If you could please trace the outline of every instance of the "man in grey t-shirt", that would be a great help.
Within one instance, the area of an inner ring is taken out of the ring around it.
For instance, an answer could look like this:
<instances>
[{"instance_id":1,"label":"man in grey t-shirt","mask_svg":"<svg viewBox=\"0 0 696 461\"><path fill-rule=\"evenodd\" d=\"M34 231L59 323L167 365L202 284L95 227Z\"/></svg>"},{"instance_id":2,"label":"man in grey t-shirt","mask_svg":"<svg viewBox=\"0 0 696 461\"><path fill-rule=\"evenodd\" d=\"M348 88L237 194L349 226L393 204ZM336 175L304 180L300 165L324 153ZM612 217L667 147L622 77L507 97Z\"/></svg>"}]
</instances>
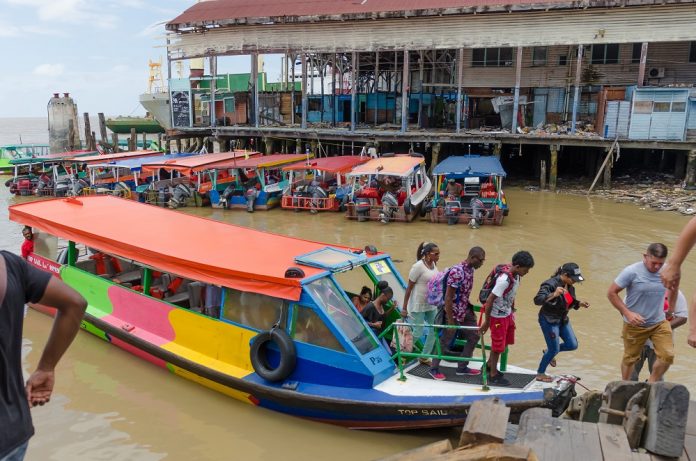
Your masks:
<instances>
[{"instance_id":1,"label":"man in grey t-shirt","mask_svg":"<svg viewBox=\"0 0 696 461\"><path fill-rule=\"evenodd\" d=\"M672 339L672 331L669 321L665 318L673 316L678 287L668 291L668 310L664 310L665 289L662 284L659 273L667 256L667 247L660 243L654 243L649 245L642 261L628 266L623 269L609 288L607 296L612 305L622 314L624 321L622 336L624 343L624 351L621 367L622 379L629 380L633 371L635 364L640 358L643 347L648 340L652 340L657 358L648 381L653 382L659 381L674 360L674 349ZM626 288L626 296L624 301L618 294Z\"/></svg>"}]
</instances>

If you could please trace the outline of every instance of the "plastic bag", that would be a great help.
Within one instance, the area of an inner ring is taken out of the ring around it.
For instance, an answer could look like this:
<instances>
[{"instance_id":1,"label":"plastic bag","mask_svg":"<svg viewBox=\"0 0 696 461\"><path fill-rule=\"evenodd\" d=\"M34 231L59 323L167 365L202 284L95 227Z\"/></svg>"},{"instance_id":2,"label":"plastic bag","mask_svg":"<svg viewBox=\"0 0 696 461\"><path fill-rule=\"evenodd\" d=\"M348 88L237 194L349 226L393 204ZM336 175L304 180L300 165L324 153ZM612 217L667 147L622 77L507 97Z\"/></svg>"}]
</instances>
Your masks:
<instances>
[{"instance_id":1,"label":"plastic bag","mask_svg":"<svg viewBox=\"0 0 696 461\"><path fill-rule=\"evenodd\" d=\"M401 352L413 352L413 335L411 326L407 325L401 325L396 327L396 332L398 336L400 348ZM391 346L394 350L397 348L396 339L396 335L394 335L391 342Z\"/></svg>"}]
</instances>

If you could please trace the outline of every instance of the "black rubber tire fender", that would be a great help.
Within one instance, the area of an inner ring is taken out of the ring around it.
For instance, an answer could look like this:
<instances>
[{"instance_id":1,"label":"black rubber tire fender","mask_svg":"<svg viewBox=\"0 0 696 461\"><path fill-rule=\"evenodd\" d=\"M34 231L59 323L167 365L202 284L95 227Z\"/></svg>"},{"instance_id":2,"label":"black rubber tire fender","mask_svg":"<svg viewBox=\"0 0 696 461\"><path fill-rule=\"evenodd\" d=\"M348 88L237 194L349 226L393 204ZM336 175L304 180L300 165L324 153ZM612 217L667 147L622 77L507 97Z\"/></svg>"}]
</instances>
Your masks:
<instances>
[{"instance_id":1,"label":"black rubber tire fender","mask_svg":"<svg viewBox=\"0 0 696 461\"><path fill-rule=\"evenodd\" d=\"M275 382L286 379L295 369L297 356L294 342L284 330L275 328L267 331L262 331L251 340L250 357L252 366L255 372L264 379L268 381ZM267 354L267 346L272 342L276 344L280 353L280 361L277 367L274 368L270 365Z\"/></svg>"}]
</instances>

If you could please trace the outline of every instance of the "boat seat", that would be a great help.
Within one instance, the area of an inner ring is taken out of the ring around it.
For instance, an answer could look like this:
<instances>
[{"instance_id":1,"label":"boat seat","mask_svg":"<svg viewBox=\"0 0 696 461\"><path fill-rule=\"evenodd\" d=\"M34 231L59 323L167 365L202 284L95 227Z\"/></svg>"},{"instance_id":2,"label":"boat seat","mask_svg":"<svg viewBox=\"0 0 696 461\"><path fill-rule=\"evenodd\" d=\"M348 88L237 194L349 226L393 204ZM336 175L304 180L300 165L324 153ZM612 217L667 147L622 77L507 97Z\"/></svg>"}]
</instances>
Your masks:
<instances>
[{"instance_id":1,"label":"boat seat","mask_svg":"<svg viewBox=\"0 0 696 461\"><path fill-rule=\"evenodd\" d=\"M113 280L118 283L123 284L128 283L132 284L140 281L142 277L141 270L130 270L132 271L123 272L114 276Z\"/></svg>"},{"instance_id":2,"label":"boat seat","mask_svg":"<svg viewBox=\"0 0 696 461\"><path fill-rule=\"evenodd\" d=\"M166 302L179 305L184 304L188 305L190 300L189 295L190 297L188 290L186 290L164 298L163 300Z\"/></svg>"}]
</instances>

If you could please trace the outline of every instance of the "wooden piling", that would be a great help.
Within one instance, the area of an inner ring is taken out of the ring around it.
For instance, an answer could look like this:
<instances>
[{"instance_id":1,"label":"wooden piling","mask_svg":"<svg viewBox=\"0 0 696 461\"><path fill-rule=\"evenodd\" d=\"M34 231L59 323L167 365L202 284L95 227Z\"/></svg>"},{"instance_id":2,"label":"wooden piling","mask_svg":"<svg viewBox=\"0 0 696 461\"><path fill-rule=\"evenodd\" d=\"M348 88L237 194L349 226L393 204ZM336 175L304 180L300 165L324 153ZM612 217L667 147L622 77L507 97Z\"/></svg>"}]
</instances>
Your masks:
<instances>
[{"instance_id":1,"label":"wooden piling","mask_svg":"<svg viewBox=\"0 0 696 461\"><path fill-rule=\"evenodd\" d=\"M68 121L68 143L67 147L69 151L71 151L75 150L74 140L75 138L75 128L74 123L72 118L71 117Z\"/></svg>"},{"instance_id":2,"label":"wooden piling","mask_svg":"<svg viewBox=\"0 0 696 461\"><path fill-rule=\"evenodd\" d=\"M96 150L96 134L93 130L91 133L90 139L90 143L89 150Z\"/></svg>"},{"instance_id":3,"label":"wooden piling","mask_svg":"<svg viewBox=\"0 0 696 461\"><path fill-rule=\"evenodd\" d=\"M546 161L547 160L543 159L540 162L540 190L545 190L546 188L546 180L547 174L546 165Z\"/></svg>"},{"instance_id":4,"label":"wooden piling","mask_svg":"<svg viewBox=\"0 0 696 461\"><path fill-rule=\"evenodd\" d=\"M301 139L297 138L295 141L295 153L298 154L302 153L302 148Z\"/></svg>"},{"instance_id":5,"label":"wooden piling","mask_svg":"<svg viewBox=\"0 0 696 461\"><path fill-rule=\"evenodd\" d=\"M607 190L611 189L611 175L613 164L613 155L608 156L608 161L604 169L603 184L604 189Z\"/></svg>"},{"instance_id":6,"label":"wooden piling","mask_svg":"<svg viewBox=\"0 0 696 461\"><path fill-rule=\"evenodd\" d=\"M136 150L137 146L137 136L135 127L130 129L129 150L132 151Z\"/></svg>"},{"instance_id":7,"label":"wooden piling","mask_svg":"<svg viewBox=\"0 0 696 461\"><path fill-rule=\"evenodd\" d=\"M98 113L99 128L100 134L100 138L103 144L104 143L108 143L107 126L106 128L104 113Z\"/></svg>"},{"instance_id":8,"label":"wooden piling","mask_svg":"<svg viewBox=\"0 0 696 461\"><path fill-rule=\"evenodd\" d=\"M501 155L502 144L500 143L495 143L493 149L493 155L498 159L500 159Z\"/></svg>"},{"instance_id":9,"label":"wooden piling","mask_svg":"<svg viewBox=\"0 0 696 461\"><path fill-rule=\"evenodd\" d=\"M92 149L90 140L91 138L91 132L92 134L89 117L89 113L85 112L83 114L84 132L84 136L86 149Z\"/></svg>"},{"instance_id":10,"label":"wooden piling","mask_svg":"<svg viewBox=\"0 0 696 461\"><path fill-rule=\"evenodd\" d=\"M505 438L507 423L510 413L510 409L500 399L494 398L475 401L471 406L466 419L460 439L459 446L487 443L502 443Z\"/></svg>"},{"instance_id":11,"label":"wooden piling","mask_svg":"<svg viewBox=\"0 0 696 461\"><path fill-rule=\"evenodd\" d=\"M120 150L118 134L116 133L112 133L112 141L113 151L114 153L118 153Z\"/></svg>"},{"instance_id":12,"label":"wooden piling","mask_svg":"<svg viewBox=\"0 0 696 461\"><path fill-rule=\"evenodd\" d=\"M159 150L163 150L162 141L162 135L163 134L159 133L157 135L157 145L159 149ZM169 149L165 149L165 151L167 150Z\"/></svg>"},{"instance_id":13,"label":"wooden piling","mask_svg":"<svg viewBox=\"0 0 696 461\"><path fill-rule=\"evenodd\" d=\"M689 150L687 158L687 163L685 179L687 187L694 187L696 184L696 150Z\"/></svg>"},{"instance_id":14,"label":"wooden piling","mask_svg":"<svg viewBox=\"0 0 696 461\"><path fill-rule=\"evenodd\" d=\"M147 149L147 135L146 133L142 133L142 137L143 149Z\"/></svg>"},{"instance_id":15,"label":"wooden piling","mask_svg":"<svg viewBox=\"0 0 696 461\"><path fill-rule=\"evenodd\" d=\"M558 145L550 145L550 154L549 188L552 192L556 192L557 180L558 154Z\"/></svg>"},{"instance_id":16,"label":"wooden piling","mask_svg":"<svg viewBox=\"0 0 696 461\"><path fill-rule=\"evenodd\" d=\"M177 151L180 153L183 152L182 140L179 138L178 137L175 141L177 147Z\"/></svg>"}]
</instances>

